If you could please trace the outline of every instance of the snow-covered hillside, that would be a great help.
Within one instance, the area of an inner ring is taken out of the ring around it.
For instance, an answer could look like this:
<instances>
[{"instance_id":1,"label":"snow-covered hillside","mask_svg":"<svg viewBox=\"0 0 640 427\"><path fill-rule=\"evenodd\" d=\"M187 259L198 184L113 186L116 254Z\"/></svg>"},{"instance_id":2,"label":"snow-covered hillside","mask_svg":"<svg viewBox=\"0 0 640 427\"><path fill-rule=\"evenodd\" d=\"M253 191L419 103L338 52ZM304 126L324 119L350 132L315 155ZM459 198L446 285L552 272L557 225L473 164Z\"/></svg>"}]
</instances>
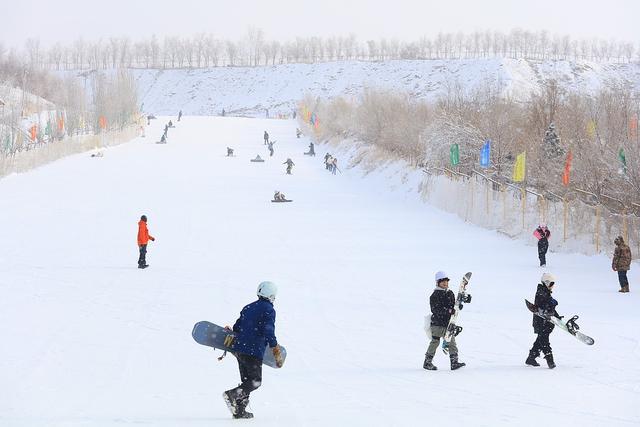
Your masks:
<instances>
[{"instance_id":1,"label":"snow-covered hillside","mask_svg":"<svg viewBox=\"0 0 640 427\"><path fill-rule=\"evenodd\" d=\"M138 83L139 97L145 111L157 114L174 114L181 108L186 115L219 115L224 108L231 115L265 117L267 108L272 117L278 114L290 114L305 94L326 98L340 96L358 96L365 87L391 89L406 92L419 99L432 100L458 87L471 91L488 85L499 85L503 93L519 98L525 98L533 91L540 90L540 84L547 79L557 79L564 88L589 93L600 88L609 81L626 82L632 87L640 88L640 64L599 64L587 62L576 63L564 61L533 62L524 60L500 59L478 60L433 60L427 61L341 62L310 64L294 64L265 67L224 67L194 70L132 70Z\"/></svg>"},{"instance_id":2,"label":"snow-covered hillside","mask_svg":"<svg viewBox=\"0 0 640 427\"><path fill-rule=\"evenodd\" d=\"M231 118L183 117L165 145L155 144L168 117L153 121L145 137L107 150L101 159L78 154L29 172L0 179L0 410L1 426L111 426L115 425L190 426L235 425L220 395L239 381L234 357L218 362L219 353L195 343L190 336L193 323L202 320L231 325L243 305L254 300L257 283L268 278L278 284L276 335L288 351L287 363L279 370L264 368L264 383L251 398L255 426L401 426L457 424L479 426L632 426L640 424L640 385L636 265L630 273L631 293L621 295L608 257L551 253L548 267L557 277L556 296L562 315L580 314L582 330L597 340L591 348L558 330L550 336L558 368L526 367L524 361L535 337L523 298L532 298L541 273L535 248L467 223L424 204L417 193L400 184L393 192L383 169L366 174L357 167L333 176L324 169L321 157L328 148L317 145L318 158L304 156L309 140L295 138L295 121ZM462 312L463 333L457 338L465 368L450 372L446 356L438 350L435 373L421 369L427 342L422 326L436 269L448 271L455 289L463 272L474 271L470 291L474 299ZM148 270L137 270L136 222L145 213L156 241L149 244ZM261 138L265 129L275 141L275 155L270 158ZM274 190L282 190L294 203L270 203ZM283 162L289 157L296 163L292 175L285 175ZM248 162L258 153L267 160L261 164ZM235 149L236 157L225 157L227 145Z\"/></svg>"}]
</instances>

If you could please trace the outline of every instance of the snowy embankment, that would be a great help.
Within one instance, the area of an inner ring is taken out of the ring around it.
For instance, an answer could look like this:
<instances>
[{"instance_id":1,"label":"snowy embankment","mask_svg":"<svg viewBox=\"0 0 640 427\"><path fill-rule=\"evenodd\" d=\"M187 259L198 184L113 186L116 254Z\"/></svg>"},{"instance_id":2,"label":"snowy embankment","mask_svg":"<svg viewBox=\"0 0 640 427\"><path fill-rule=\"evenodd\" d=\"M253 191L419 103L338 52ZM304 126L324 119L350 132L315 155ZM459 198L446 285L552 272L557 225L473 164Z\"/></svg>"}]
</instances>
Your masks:
<instances>
[{"instance_id":1,"label":"snowy embankment","mask_svg":"<svg viewBox=\"0 0 640 427\"><path fill-rule=\"evenodd\" d=\"M133 70L138 86L139 98L146 112L158 114L176 114L180 108L187 115L219 115L224 108L228 115L265 117L267 108L272 118L278 114L290 115L301 99L307 94L324 99L341 96L356 97L367 87L405 92L417 99L432 101L459 87L468 92L491 86L500 88L502 93L520 99L527 98L533 91L539 91L544 80L556 79L562 88L583 93L592 93L610 82L625 82L631 87L640 88L640 64L599 64L587 62L552 61L540 62L498 58L494 59L364 62L336 62L312 64L293 64L262 67L223 67L193 70Z\"/></svg>"},{"instance_id":2,"label":"snowy embankment","mask_svg":"<svg viewBox=\"0 0 640 427\"><path fill-rule=\"evenodd\" d=\"M257 283L268 278L279 284L276 330L280 342L288 348L288 361L282 370L264 369L264 384L252 396L253 426L404 426L457 423L478 426L537 426L545 419L562 426L631 426L640 424L639 318L635 313L639 290L631 270L631 293L620 295L607 257L560 254L549 255L549 270L557 276L556 296L562 315L580 314L582 330L597 340L590 348L558 330L550 336L558 368L529 368L523 364L534 337L523 299L532 297L540 274L535 249L478 227L430 207L402 185L391 191L384 171L365 174L359 166L332 177L323 167L321 157L328 148L316 147L318 158L304 156L309 140L295 138L295 121L186 117L169 132L169 145L155 145L167 117L153 122L146 137L106 150L104 158L75 155L25 174L11 176L0 181L0 335L0 426L107 426L133 423L160 426L235 425L221 398L222 391L238 383L237 365L231 356L216 362L219 353L194 343L190 335L194 322L205 319L224 325L234 321L243 305L253 300ZM452 372L442 351L436 355L437 373L421 369L427 342L422 326L435 270L449 271L454 289L464 271L474 271L470 289L474 299L461 313L464 330L457 340L466 368ZM136 223L142 213L149 217L149 230L157 239L150 243L147 270L137 270ZM264 129L276 140L274 157L270 159L261 138ZM295 201L283 206L269 202L276 189ZM285 175L283 162L289 156L295 163L292 176ZM248 161L258 153L267 160L260 165ZM236 157L225 158L226 146L234 148Z\"/></svg>"}]
</instances>

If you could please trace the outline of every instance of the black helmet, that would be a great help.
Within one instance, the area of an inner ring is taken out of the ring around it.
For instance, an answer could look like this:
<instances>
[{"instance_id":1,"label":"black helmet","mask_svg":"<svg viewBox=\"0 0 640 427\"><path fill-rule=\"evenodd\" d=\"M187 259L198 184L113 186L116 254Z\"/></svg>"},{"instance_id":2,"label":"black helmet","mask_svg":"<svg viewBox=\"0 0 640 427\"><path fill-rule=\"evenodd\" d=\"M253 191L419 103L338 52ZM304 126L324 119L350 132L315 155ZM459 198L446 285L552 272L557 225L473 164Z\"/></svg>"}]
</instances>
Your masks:
<instances>
[{"instance_id":1,"label":"black helmet","mask_svg":"<svg viewBox=\"0 0 640 427\"><path fill-rule=\"evenodd\" d=\"M147 218L146 215L142 215L140 219L145 222L147 222Z\"/></svg>"}]
</instances>

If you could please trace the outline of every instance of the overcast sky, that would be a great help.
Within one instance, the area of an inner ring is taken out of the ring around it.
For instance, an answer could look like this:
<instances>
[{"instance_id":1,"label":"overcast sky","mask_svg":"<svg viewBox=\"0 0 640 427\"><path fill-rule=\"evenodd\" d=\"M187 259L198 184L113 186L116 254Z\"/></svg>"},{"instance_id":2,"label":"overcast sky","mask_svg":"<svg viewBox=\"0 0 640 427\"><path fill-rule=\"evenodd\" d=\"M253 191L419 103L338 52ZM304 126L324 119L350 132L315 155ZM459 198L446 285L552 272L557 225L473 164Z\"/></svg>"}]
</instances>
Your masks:
<instances>
[{"instance_id":1,"label":"overcast sky","mask_svg":"<svg viewBox=\"0 0 640 427\"><path fill-rule=\"evenodd\" d=\"M10 46L22 47L26 38L38 37L45 46L58 41L67 42L82 36L86 41L115 36L128 36L136 40L155 34L162 38L166 35L190 36L198 32L210 32L221 38L237 39L243 36L249 26L261 28L269 39L288 40L297 36L320 36L356 34L360 40L383 37L413 40L423 35L432 36L440 32L467 32L488 29L506 32L514 28L533 30L545 29L554 34L567 34L575 38L592 37L640 42L640 0L363 0L173 0L169 1L155 0L0 0L0 43Z\"/></svg>"}]
</instances>

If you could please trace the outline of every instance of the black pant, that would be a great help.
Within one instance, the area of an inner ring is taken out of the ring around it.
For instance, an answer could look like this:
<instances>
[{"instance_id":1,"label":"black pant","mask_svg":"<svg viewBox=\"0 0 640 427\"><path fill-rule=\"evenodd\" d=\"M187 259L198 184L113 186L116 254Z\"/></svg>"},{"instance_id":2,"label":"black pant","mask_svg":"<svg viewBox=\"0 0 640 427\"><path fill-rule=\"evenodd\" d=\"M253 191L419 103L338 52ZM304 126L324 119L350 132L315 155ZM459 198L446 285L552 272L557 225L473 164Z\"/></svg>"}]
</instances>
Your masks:
<instances>
[{"instance_id":1,"label":"black pant","mask_svg":"<svg viewBox=\"0 0 640 427\"><path fill-rule=\"evenodd\" d=\"M146 260L147 244L143 244L145 245L140 245L139 248L140 253L138 263L139 266L143 266L146 265Z\"/></svg>"},{"instance_id":2,"label":"black pant","mask_svg":"<svg viewBox=\"0 0 640 427\"><path fill-rule=\"evenodd\" d=\"M546 255L548 248L548 240L546 239L540 239L538 242L538 251L540 263L540 266L546 265Z\"/></svg>"},{"instance_id":3,"label":"black pant","mask_svg":"<svg viewBox=\"0 0 640 427\"><path fill-rule=\"evenodd\" d=\"M537 334L536 339L531 350L531 351L537 355L542 351L545 356L552 353L552 349L551 348L549 339L550 333L546 332Z\"/></svg>"},{"instance_id":4,"label":"black pant","mask_svg":"<svg viewBox=\"0 0 640 427\"><path fill-rule=\"evenodd\" d=\"M621 270L619 270L618 273L619 281L621 288L628 286L629 286L629 283L627 277L627 271Z\"/></svg>"},{"instance_id":5,"label":"black pant","mask_svg":"<svg viewBox=\"0 0 640 427\"><path fill-rule=\"evenodd\" d=\"M239 353L236 356L238 361L241 383L238 387L235 388L229 391L233 396L237 396L237 400L243 400L248 399L250 393L260 387L262 379L262 360L252 356Z\"/></svg>"}]
</instances>

